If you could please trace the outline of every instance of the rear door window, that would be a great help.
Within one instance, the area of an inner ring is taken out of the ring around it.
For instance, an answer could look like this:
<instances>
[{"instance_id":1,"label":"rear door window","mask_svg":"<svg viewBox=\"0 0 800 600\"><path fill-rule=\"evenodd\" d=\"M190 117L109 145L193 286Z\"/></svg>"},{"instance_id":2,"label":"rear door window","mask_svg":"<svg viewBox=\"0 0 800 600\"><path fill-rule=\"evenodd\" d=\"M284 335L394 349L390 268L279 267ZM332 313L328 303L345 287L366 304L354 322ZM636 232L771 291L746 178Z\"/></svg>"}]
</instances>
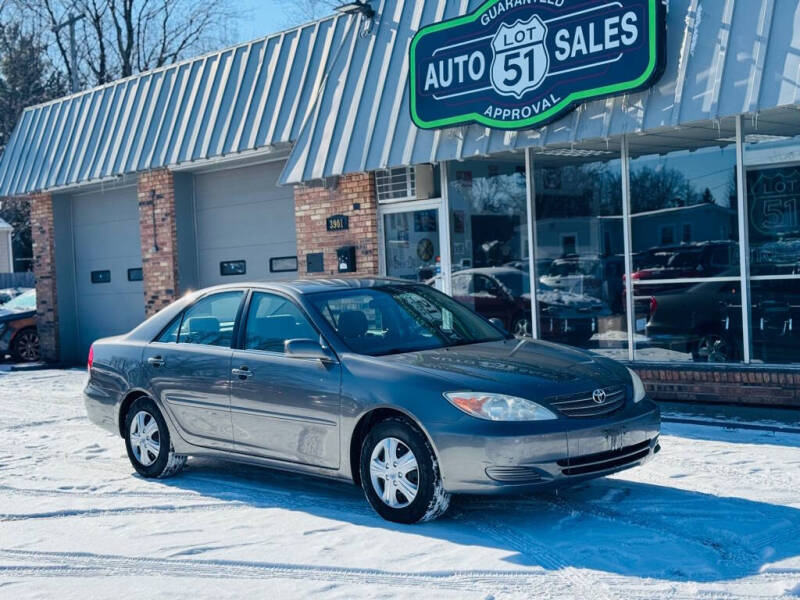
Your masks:
<instances>
[{"instance_id":1,"label":"rear door window","mask_svg":"<svg viewBox=\"0 0 800 600\"><path fill-rule=\"evenodd\" d=\"M203 298L185 312L178 334L177 340L179 344L194 344L225 347L232 347L233 333L237 316L243 295L243 291L233 291L220 293Z\"/></svg>"}]
</instances>

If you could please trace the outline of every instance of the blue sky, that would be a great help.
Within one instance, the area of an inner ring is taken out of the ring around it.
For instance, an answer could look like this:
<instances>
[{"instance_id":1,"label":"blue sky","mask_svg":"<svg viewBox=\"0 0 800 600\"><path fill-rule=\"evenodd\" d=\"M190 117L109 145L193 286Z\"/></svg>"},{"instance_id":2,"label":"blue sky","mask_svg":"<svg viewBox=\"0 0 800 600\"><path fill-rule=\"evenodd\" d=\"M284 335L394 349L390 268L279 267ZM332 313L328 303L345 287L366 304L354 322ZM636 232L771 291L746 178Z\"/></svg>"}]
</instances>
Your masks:
<instances>
[{"instance_id":1,"label":"blue sky","mask_svg":"<svg viewBox=\"0 0 800 600\"><path fill-rule=\"evenodd\" d=\"M241 6L242 18L239 25L235 41L240 42L264 36L270 33L285 29L289 25L288 18L281 9L283 3L270 0L241 0Z\"/></svg>"}]
</instances>

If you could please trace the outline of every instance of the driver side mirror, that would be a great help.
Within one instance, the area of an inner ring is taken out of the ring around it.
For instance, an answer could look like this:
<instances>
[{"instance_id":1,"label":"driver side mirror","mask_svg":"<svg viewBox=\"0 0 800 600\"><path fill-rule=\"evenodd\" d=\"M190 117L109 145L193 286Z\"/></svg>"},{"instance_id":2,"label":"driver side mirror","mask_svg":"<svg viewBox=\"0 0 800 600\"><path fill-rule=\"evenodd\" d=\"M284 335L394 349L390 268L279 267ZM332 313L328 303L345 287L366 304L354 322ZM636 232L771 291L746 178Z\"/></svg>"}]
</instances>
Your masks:
<instances>
[{"instance_id":1,"label":"driver side mirror","mask_svg":"<svg viewBox=\"0 0 800 600\"><path fill-rule=\"evenodd\" d=\"M489 322L496 328L504 334L507 335L509 333L504 326L502 321L498 318L494 317L489 319Z\"/></svg>"},{"instance_id":2,"label":"driver side mirror","mask_svg":"<svg viewBox=\"0 0 800 600\"><path fill-rule=\"evenodd\" d=\"M294 358L313 359L325 362L336 362L335 354L328 347L323 347L319 341L308 339L294 339L285 341L284 346L284 350L286 355Z\"/></svg>"}]
</instances>

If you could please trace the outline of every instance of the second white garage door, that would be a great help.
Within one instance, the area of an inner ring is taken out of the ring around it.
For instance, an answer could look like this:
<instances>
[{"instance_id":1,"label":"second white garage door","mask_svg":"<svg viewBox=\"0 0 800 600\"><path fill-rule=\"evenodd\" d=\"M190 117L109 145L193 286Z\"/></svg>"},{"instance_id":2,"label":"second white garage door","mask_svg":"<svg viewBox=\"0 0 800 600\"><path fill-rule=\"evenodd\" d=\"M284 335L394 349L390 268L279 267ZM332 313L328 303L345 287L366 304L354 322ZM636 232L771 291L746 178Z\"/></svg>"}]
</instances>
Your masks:
<instances>
[{"instance_id":1,"label":"second white garage door","mask_svg":"<svg viewBox=\"0 0 800 600\"><path fill-rule=\"evenodd\" d=\"M247 167L195 175L195 192L199 283L201 287L244 280L277 280L294 278L294 272L270 273L270 259L296 257L296 236L293 192L291 187L279 188L277 182L283 166L283 161ZM222 265L235 272L244 265L246 273L242 275L222 275Z\"/></svg>"}]
</instances>

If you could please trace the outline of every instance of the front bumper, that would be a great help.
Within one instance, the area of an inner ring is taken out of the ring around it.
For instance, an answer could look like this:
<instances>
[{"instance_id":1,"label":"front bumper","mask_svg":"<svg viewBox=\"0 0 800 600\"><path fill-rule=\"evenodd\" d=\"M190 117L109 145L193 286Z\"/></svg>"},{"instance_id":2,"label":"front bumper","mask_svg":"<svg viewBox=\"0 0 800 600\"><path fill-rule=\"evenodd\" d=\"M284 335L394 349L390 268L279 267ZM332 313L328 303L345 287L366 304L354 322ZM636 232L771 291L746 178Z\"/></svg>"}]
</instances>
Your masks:
<instances>
[{"instance_id":1,"label":"front bumper","mask_svg":"<svg viewBox=\"0 0 800 600\"><path fill-rule=\"evenodd\" d=\"M0 323L0 359L11 352L11 339L14 332L13 328L8 323Z\"/></svg>"},{"instance_id":2,"label":"front bumper","mask_svg":"<svg viewBox=\"0 0 800 600\"><path fill-rule=\"evenodd\" d=\"M522 493L549 487L570 485L589 479L603 476L642 464L659 452L660 410L652 401L646 399L638 404L626 407L604 419L576 419L566 418L533 424L482 423L482 431L435 430L430 432L438 453L444 487L448 492L474 494L505 494Z\"/></svg>"}]
</instances>

